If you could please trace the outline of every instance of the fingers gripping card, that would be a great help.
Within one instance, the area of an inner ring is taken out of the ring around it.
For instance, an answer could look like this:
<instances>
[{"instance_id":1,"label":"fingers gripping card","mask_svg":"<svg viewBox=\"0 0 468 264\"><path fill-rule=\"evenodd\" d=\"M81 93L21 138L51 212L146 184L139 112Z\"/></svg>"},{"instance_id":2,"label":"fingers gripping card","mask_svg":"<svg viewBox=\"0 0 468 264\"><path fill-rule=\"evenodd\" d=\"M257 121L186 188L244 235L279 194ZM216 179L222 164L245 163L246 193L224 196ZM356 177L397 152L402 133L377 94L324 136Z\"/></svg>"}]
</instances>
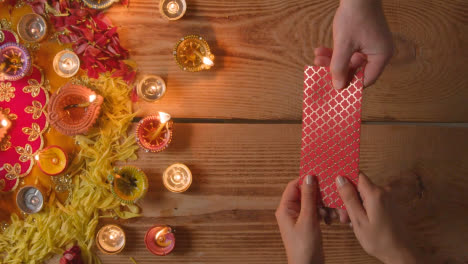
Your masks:
<instances>
[{"instance_id":1,"label":"fingers gripping card","mask_svg":"<svg viewBox=\"0 0 468 264\"><path fill-rule=\"evenodd\" d=\"M329 68L323 67L307 66L305 70L303 116L300 179L308 175L317 176L322 200L324 206L334 208L343 208L344 205L338 194L335 183L336 177L341 176L347 177L352 183L357 184L359 169L359 157L361 114L361 105L363 82L363 73L360 69L352 79L349 86L341 91L333 88Z\"/></svg>"}]
</instances>

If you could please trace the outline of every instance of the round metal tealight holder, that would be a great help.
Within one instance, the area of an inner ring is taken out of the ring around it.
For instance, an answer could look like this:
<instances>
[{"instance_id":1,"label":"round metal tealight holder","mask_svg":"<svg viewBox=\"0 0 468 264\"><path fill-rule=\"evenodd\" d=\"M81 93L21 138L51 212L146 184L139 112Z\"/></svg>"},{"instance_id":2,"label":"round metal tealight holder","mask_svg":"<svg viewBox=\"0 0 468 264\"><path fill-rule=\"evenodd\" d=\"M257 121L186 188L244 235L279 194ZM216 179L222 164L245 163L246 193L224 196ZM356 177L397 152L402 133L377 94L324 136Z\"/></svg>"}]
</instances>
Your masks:
<instances>
[{"instance_id":1,"label":"round metal tealight holder","mask_svg":"<svg viewBox=\"0 0 468 264\"><path fill-rule=\"evenodd\" d=\"M173 21L173 20L177 20L183 17L186 11L187 7L186 1L184 0L160 0L159 9L162 16L167 19Z\"/></svg>"},{"instance_id":2,"label":"round metal tealight holder","mask_svg":"<svg viewBox=\"0 0 468 264\"><path fill-rule=\"evenodd\" d=\"M147 75L140 80L137 86L137 95L144 100L149 102L153 102L159 100L165 95L166 91L166 85L164 81L161 77L154 75Z\"/></svg>"},{"instance_id":3,"label":"round metal tealight holder","mask_svg":"<svg viewBox=\"0 0 468 264\"><path fill-rule=\"evenodd\" d=\"M53 61L53 66L54 70L60 77L67 78L74 77L72 76L76 75L79 70L80 66L80 62L79 58L73 51L65 49L56 54Z\"/></svg>"},{"instance_id":4,"label":"round metal tealight holder","mask_svg":"<svg viewBox=\"0 0 468 264\"><path fill-rule=\"evenodd\" d=\"M44 202L44 197L41 191L37 188L33 186L25 186L18 191L16 198L16 202L19 209L23 212L27 214L33 214L38 212L43 208Z\"/></svg>"},{"instance_id":5,"label":"round metal tealight holder","mask_svg":"<svg viewBox=\"0 0 468 264\"><path fill-rule=\"evenodd\" d=\"M105 9L111 6L115 3L119 1L117 0L83 0L83 1L85 4L87 6L94 9L100 10Z\"/></svg>"},{"instance_id":6,"label":"round metal tealight holder","mask_svg":"<svg viewBox=\"0 0 468 264\"><path fill-rule=\"evenodd\" d=\"M41 16L32 12L31 14L27 14L22 17L18 23L17 28L18 35L25 41L30 42L38 42L44 39L47 33L47 24L45 19Z\"/></svg>"},{"instance_id":7,"label":"round metal tealight holder","mask_svg":"<svg viewBox=\"0 0 468 264\"><path fill-rule=\"evenodd\" d=\"M120 226L112 224L110 224L104 226L100 228L96 235L96 245L101 252L108 255L114 255L119 253L122 252L126 245L126 235L124 231ZM111 251L106 249L106 246L103 246L104 239L108 239L105 233L105 232L110 228L117 230L123 237L123 243L118 249Z\"/></svg>"}]
</instances>

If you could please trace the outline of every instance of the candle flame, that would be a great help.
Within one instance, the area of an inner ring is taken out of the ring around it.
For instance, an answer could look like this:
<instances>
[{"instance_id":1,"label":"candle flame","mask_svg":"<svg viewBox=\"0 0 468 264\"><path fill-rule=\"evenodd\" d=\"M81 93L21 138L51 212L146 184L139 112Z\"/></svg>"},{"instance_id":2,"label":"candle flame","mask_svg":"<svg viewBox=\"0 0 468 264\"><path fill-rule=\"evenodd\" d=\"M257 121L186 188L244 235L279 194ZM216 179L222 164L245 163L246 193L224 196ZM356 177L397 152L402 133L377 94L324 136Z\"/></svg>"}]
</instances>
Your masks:
<instances>
[{"instance_id":1,"label":"candle flame","mask_svg":"<svg viewBox=\"0 0 468 264\"><path fill-rule=\"evenodd\" d=\"M159 117L161 124L167 123L171 118L171 117L168 113L160 112L159 113Z\"/></svg>"},{"instance_id":2,"label":"candle flame","mask_svg":"<svg viewBox=\"0 0 468 264\"><path fill-rule=\"evenodd\" d=\"M8 121L6 119L2 119L1 124L3 127L7 127L8 125Z\"/></svg>"},{"instance_id":3,"label":"candle flame","mask_svg":"<svg viewBox=\"0 0 468 264\"><path fill-rule=\"evenodd\" d=\"M34 156L35 160L38 161L40 160L40 158L38 154Z\"/></svg>"},{"instance_id":4,"label":"candle flame","mask_svg":"<svg viewBox=\"0 0 468 264\"><path fill-rule=\"evenodd\" d=\"M203 57L203 63L209 66L213 66L214 64L214 63L211 59L207 57Z\"/></svg>"},{"instance_id":5,"label":"candle flame","mask_svg":"<svg viewBox=\"0 0 468 264\"><path fill-rule=\"evenodd\" d=\"M95 94L91 94L89 97L89 102L91 103L95 101L97 97Z\"/></svg>"}]
</instances>

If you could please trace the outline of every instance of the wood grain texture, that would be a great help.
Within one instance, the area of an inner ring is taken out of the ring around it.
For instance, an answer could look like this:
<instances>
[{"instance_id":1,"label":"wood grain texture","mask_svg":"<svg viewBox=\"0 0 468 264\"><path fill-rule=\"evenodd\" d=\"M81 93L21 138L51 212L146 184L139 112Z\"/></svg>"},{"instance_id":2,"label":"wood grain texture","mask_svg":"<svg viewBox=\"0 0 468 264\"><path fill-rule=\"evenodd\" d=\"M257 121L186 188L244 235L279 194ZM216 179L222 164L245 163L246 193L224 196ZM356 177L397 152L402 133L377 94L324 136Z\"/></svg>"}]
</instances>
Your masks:
<instances>
[{"instance_id":1,"label":"wood grain texture","mask_svg":"<svg viewBox=\"0 0 468 264\"><path fill-rule=\"evenodd\" d=\"M141 74L159 74L167 81L168 91L164 99L154 104L142 102L135 106L143 115L163 109L176 117L186 118L262 119L301 120L303 70L305 65L313 64L313 48L319 45L332 46L332 35L331 26L338 1L317 0L309 1L294 0L288 1L273 0L269 1L253 0L226 1L206 0L188 1L188 11L181 20L170 22L163 19L159 13L157 0L131 0L129 8L116 5L107 13L118 27L123 45L130 48L132 58L137 61ZM394 38L396 49L395 56L378 82L364 93L363 120L462 122L468 121L468 84L465 75L467 71L468 47L468 2L463 0L412 0L406 1L390 0L384 2L384 7ZM206 38L216 56L215 66L211 71L192 73L180 71L173 58L172 49L179 38L191 34L200 34Z\"/></svg>"},{"instance_id":2,"label":"wood grain texture","mask_svg":"<svg viewBox=\"0 0 468 264\"><path fill-rule=\"evenodd\" d=\"M139 160L129 163L142 168L151 180L148 195L140 203L143 209L143 217L120 223L128 232L128 246L120 256L101 256L104 263L130 263L128 257L133 256L140 264L154 263L287 263L274 216L274 212L286 183L297 177L299 172L301 125L185 124L175 124L175 137L173 143L166 151L156 154L139 151ZM440 263L466 263L468 259L467 243L464 236L468 231L466 223L468 200L468 140L468 129L447 127L364 125L362 129L361 158L361 168L377 185L389 184L395 187L394 192L396 200L405 213L402 219L414 233L416 244L428 254L440 259ZM337 224L323 227L324 245L327 263L380 263L363 252L349 227ZM163 257L152 256L145 248L143 240L146 230L154 224L169 224L176 227L177 244L173 254ZM191 168L195 179L192 186L185 194L172 194L163 187L161 176L165 168L175 162L183 162Z\"/></svg>"}]
</instances>

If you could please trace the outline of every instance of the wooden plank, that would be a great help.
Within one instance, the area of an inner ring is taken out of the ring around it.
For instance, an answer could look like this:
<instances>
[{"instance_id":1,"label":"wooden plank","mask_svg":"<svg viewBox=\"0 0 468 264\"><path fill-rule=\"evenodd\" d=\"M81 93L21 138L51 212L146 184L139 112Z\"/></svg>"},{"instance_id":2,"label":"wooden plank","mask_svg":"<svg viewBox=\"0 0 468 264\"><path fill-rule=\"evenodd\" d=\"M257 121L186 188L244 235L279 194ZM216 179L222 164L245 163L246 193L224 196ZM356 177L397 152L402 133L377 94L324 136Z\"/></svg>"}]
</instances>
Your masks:
<instances>
[{"instance_id":1,"label":"wooden plank","mask_svg":"<svg viewBox=\"0 0 468 264\"><path fill-rule=\"evenodd\" d=\"M141 202L143 218L121 222L129 236L128 248L119 256L101 256L104 263L129 263L128 257L133 256L140 263L287 263L274 216L274 212L286 183L297 177L299 172L301 126L297 125L185 124L175 124L175 136L172 145L162 153L153 154L140 151L138 160L130 163L143 169L151 180L148 194ZM468 216L468 181L466 177L468 173L468 129L447 127L364 125L362 130L361 167L377 184L392 184L395 188L396 201L409 214L402 218L415 232L416 243L429 255L442 258L440 263L465 263L468 259L468 253L464 236L468 231L465 220ZM349 227L345 225L335 224L331 226L323 226L324 244L327 263L378 263L361 249ZM143 240L146 230L157 223L174 225L177 230L177 243L175 253L165 257L152 256L145 248ZM192 186L185 194L172 194L163 187L161 176L165 168L175 162L183 162L191 168L195 179Z\"/></svg>"},{"instance_id":2,"label":"wooden plank","mask_svg":"<svg viewBox=\"0 0 468 264\"><path fill-rule=\"evenodd\" d=\"M188 11L182 19L174 22L165 21L159 14L158 1L148 0L131 0L129 8L116 5L107 13L118 27L124 47L131 48L131 56L138 64L141 74L159 74L167 81L168 89L166 97L156 104L142 102L135 107L144 115L163 109L176 117L185 118L264 119L301 120L303 66L313 63L313 48L322 45L332 46L331 24L338 1L262 0L219 1L213 0L188 1ZM462 122L468 121L468 108L465 103L468 96L468 84L466 79L468 52L468 34L467 22L468 2L463 0L412 0L406 1L390 0L383 3L394 38L396 53L380 80L364 93L363 120ZM173 58L172 51L175 44L182 36L199 33L208 40L216 57L215 66L210 72L190 73L180 71Z\"/></svg>"}]
</instances>

